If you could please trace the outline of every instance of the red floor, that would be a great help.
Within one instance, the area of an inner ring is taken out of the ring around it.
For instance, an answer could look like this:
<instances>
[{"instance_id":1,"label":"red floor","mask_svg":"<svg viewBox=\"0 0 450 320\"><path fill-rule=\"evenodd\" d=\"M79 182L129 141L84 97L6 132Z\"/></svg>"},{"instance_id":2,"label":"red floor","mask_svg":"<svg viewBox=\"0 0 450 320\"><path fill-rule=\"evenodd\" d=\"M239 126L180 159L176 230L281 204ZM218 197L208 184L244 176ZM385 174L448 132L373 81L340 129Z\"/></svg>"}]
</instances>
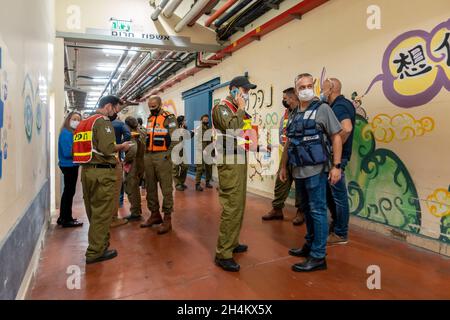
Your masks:
<instances>
[{"instance_id":1,"label":"red floor","mask_svg":"<svg viewBox=\"0 0 450 320\"><path fill-rule=\"evenodd\" d=\"M201 193L194 191L193 182L188 180L189 190L175 193L174 230L169 234L158 236L155 229L141 229L136 221L112 230L111 247L118 249L119 257L106 262L85 266L84 255L87 245L88 225L79 191L74 207L75 216L86 222L81 229L62 229L53 225L47 235L45 247L42 253L39 267L29 295L29 299L450 299L450 260L443 257L369 231L351 226L350 241L347 245L330 247L327 256L328 270L304 274L292 272L290 266L301 259L287 255L288 249L302 244L306 227L294 227L291 223L295 210L289 206L285 210L285 221L263 222L260 217L270 209L271 200L248 194L247 207L240 241L249 245L249 252L235 256L241 267L240 273L226 273L213 264L220 212L217 191L208 189ZM381 269L381 290L368 290L366 283L368 276L366 270L369 265L378 265ZM77 264L81 269L81 289L67 290L67 267Z\"/></svg>"}]
</instances>

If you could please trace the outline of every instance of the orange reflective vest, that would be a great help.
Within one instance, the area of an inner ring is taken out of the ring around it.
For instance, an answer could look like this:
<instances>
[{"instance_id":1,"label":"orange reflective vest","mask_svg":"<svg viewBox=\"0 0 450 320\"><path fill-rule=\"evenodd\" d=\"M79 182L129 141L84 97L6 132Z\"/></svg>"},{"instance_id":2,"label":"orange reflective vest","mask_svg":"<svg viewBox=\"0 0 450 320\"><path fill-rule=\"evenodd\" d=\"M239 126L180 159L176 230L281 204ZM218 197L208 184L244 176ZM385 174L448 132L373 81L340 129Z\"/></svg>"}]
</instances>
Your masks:
<instances>
[{"instance_id":1,"label":"orange reflective vest","mask_svg":"<svg viewBox=\"0 0 450 320\"><path fill-rule=\"evenodd\" d=\"M95 123L98 119L104 116L97 114L86 119L81 121L74 133L73 144L73 162L82 164L90 162L92 158L92 154L93 146L92 142L93 136L93 128Z\"/></svg>"},{"instance_id":2,"label":"orange reflective vest","mask_svg":"<svg viewBox=\"0 0 450 320\"><path fill-rule=\"evenodd\" d=\"M167 151L170 145L171 140L170 138L170 134L168 129L164 127L164 123L166 119L170 114L169 112L165 111L161 114L156 116L151 115L148 119L147 128L147 151L152 152L156 152Z\"/></svg>"},{"instance_id":3,"label":"orange reflective vest","mask_svg":"<svg viewBox=\"0 0 450 320\"><path fill-rule=\"evenodd\" d=\"M241 127L242 131L237 139L237 144L241 147L248 151L257 151L258 143L258 126L252 126L251 121L251 116L245 112L244 120L244 124L242 128ZM236 113L238 110L234 104L227 100L223 100L222 103L228 106L233 113Z\"/></svg>"}]
</instances>

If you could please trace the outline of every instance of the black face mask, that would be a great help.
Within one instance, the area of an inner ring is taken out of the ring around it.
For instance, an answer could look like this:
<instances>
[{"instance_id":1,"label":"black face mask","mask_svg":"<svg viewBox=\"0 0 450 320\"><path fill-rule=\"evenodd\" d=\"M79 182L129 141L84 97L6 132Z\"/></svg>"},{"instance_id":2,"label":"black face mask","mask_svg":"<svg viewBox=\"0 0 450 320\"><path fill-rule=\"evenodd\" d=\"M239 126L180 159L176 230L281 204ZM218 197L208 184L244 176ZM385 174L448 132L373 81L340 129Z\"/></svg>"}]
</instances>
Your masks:
<instances>
[{"instance_id":1,"label":"black face mask","mask_svg":"<svg viewBox=\"0 0 450 320\"><path fill-rule=\"evenodd\" d=\"M204 127L205 126L208 126L209 124L209 122L203 122Z\"/></svg>"},{"instance_id":2,"label":"black face mask","mask_svg":"<svg viewBox=\"0 0 450 320\"><path fill-rule=\"evenodd\" d=\"M116 113L112 116L108 116L108 118L109 118L111 122L117 119L117 114Z\"/></svg>"},{"instance_id":3,"label":"black face mask","mask_svg":"<svg viewBox=\"0 0 450 320\"><path fill-rule=\"evenodd\" d=\"M150 110L151 114L154 116L155 116L159 113L160 109L161 108L155 108L157 109Z\"/></svg>"},{"instance_id":4,"label":"black face mask","mask_svg":"<svg viewBox=\"0 0 450 320\"><path fill-rule=\"evenodd\" d=\"M290 108L290 105L284 100L283 99L282 103L285 108Z\"/></svg>"}]
</instances>

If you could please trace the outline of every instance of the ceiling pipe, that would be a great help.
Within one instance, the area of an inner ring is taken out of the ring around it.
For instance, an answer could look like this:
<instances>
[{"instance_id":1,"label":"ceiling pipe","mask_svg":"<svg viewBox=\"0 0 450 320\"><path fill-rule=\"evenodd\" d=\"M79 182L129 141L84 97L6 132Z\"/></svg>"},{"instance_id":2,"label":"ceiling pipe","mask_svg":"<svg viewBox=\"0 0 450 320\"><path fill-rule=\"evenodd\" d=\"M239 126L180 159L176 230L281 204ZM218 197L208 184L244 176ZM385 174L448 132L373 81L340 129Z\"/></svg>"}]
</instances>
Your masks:
<instances>
[{"instance_id":1,"label":"ceiling pipe","mask_svg":"<svg viewBox=\"0 0 450 320\"><path fill-rule=\"evenodd\" d=\"M128 54L128 49L126 49L121 56L117 64L115 69L111 74L111 75L102 92L100 95L99 99L96 104L97 106L101 98L105 93L106 92L108 87L117 74L118 70L126 58Z\"/></svg>"},{"instance_id":2,"label":"ceiling pipe","mask_svg":"<svg viewBox=\"0 0 450 320\"><path fill-rule=\"evenodd\" d=\"M152 53L149 53L144 59L144 60L139 68L132 74L131 75L129 79L123 84L118 93L118 95L120 95L128 89L130 85L133 85L136 78L142 74L153 62L151 59L152 57Z\"/></svg>"},{"instance_id":3,"label":"ceiling pipe","mask_svg":"<svg viewBox=\"0 0 450 320\"><path fill-rule=\"evenodd\" d=\"M151 69L144 73L137 82L133 89L128 92L127 96L133 96L139 89L141 87L148 82L151 77L165 66L171 62L169 62L160 61L153 65ZM166 55L166 58L171 57L178 57L179 55L178 53L170 52Z\"/></svg>"},{"instance_id":4,"label":"ceiling pipe","mask_svg":"<svg viewBox=\"0 0 450 320\"><path fill-rule=\"evenodd\" d=\"M215 53L209 60L219 60L228 56L254 41L258 40L263 36L275 30L293 20L297 19L301 19L301 16L313 10L323 4L330 0L303 0L303 1L249 32L237 40L227 47ZM167 80L158 88L156 88L147 93L141 100L147 98L151 95L157 94L167 88L195 74L204 69L193 67Z\"/></svg>"},{"instance_id":5,"label":"ceiling pipe","mask_svg":"<svg viewBox=\"0 0 450 320\"><path fill-rule=\"evenodd\" d=\"M134 64L141 56L142 54L139 52L138 52L134 54L134 55L128 62L124 70L120 73L118 77L118 81L113 85L113 92L118 85L120 80L120 79L124 78L124 77L128 72Z\"/></svg>"},{"instance_id":6,"label":"ceiling pipe","mask_svg":"<svg viewBox=\"0 0 450 320\"><path fill-rule=\"evenodd\" d=\"M175 30L177 33L182 31L187 24L202 10L203 10L210 0L198 0L190 10L175 27Z\"/></svg>"},{"instance_id":7,"label":"ceiling pipe","mask_svg":"<svg viewBox=\"0 0 450 320\"><path fill-rule=\"evenodd\" d=\"M68 85L72 85L71 74L69 71L69 59L68 48L69 47L65 46L64 51L64 67L65 79L65 83Z\"/></svg>"},{"instance_id":8,"label":"ceiling pipe","mask_svg":"<svg viewBox=\"0 0 450 320\"><path fill-rule=\"evenodd\" d=\"M156 62L157 61L152 61L152 63L138 76L137 76L133 82L122 95L124 97L128 96L133 92L135 91L136 87L140 85L144 80L147 76L148 74L152 74L156 68L157 69L164 62L160 61ZM163 59L168 57L172 55L174 53L172 52L167 52L161 55Z\"/></svg>"},{"instance_id":9,"label":"ceiling pipe","mask_svg":"<svg viewBox=\"0 0 450 320\"><path fill-rule=\"evenodd\" d=\"M158 18L161 12L167 4L168 4L169 0L162 0L155 10L151 16L151 19L154 21L158 20Z\"/></svg>"},{"instance_id":10,"label":"ceiling pipe","mask_svg":"<svg viewBox=\"0 0 450 320\"><path fill-rule=\"evenodd\" d=\"M211 11L217 4L220 1L218 0L210 0L202 10L190 21L189 22L187 25L190 27L194 26L196 22L200 17L206 13Z\"/></svg>"},{"instance_id":11,"label":"ceiling pipe","mask_svg":"<svg viewBox=\"0 0 450 320\"><path fill-rule=\"evenodd\" d=\"M180 4L181 4L182 0L172 0L165 8L163 12L164 17L169 18L171 17Z\"/></svg>"},{"instance_id":12,"label":"ceiling pipe","mask_svg":"<svg viewBox=\"0 0 450 320\"><path fill-rule=\"evenodd\" d=\"M250 4L254 0L243 0L236 5L221 18L215 21L214 25L218 28L225 22L231 18L245 7Z\"/></svg>"},{"instance_id":13,"label":"ceiling pipe","mask_svg":"<svg viewBox=\"0 0 450 320\"><path fill-rule=\"evenodd\" d=\"M208 27L227 10L239 0L228 0L225 4L216 11L213 15L209 17L205 23L205 26Z\"/></svg>"}]
</instances>

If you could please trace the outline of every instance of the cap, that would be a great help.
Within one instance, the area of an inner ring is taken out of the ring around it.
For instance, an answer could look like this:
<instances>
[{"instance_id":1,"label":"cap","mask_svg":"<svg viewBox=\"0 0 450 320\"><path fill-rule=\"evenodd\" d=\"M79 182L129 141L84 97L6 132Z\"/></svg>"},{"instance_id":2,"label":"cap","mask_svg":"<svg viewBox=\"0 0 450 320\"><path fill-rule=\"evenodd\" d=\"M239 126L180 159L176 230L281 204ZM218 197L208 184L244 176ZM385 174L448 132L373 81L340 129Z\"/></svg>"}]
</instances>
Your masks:
<instances>
[{"instance_id":1,"label":"cap","mask_svg":"<svg viewBox=\"0 0 450 320\"><path fill-rule=\"evenodd\" d=\"M102 108L106 105L110 103L113 105L122 104L122 102L120 98L116 96L112 95L108 95L101 98L98 105L98 108Z\"/></svg>"},{"instance_id":2,"label":"cap","mask_svg":"<svg viewBox=\"0 0 450 320\"><path fill-rule=\"evenodd\" d=\"M248 77L242 76L238 76L234 78L233 78L230 83L229 86L230 90L233 87L242 87L246 89L255 89L257 86L253 84L251 84L247 78Z\"/></svg>"}]
</instances>

